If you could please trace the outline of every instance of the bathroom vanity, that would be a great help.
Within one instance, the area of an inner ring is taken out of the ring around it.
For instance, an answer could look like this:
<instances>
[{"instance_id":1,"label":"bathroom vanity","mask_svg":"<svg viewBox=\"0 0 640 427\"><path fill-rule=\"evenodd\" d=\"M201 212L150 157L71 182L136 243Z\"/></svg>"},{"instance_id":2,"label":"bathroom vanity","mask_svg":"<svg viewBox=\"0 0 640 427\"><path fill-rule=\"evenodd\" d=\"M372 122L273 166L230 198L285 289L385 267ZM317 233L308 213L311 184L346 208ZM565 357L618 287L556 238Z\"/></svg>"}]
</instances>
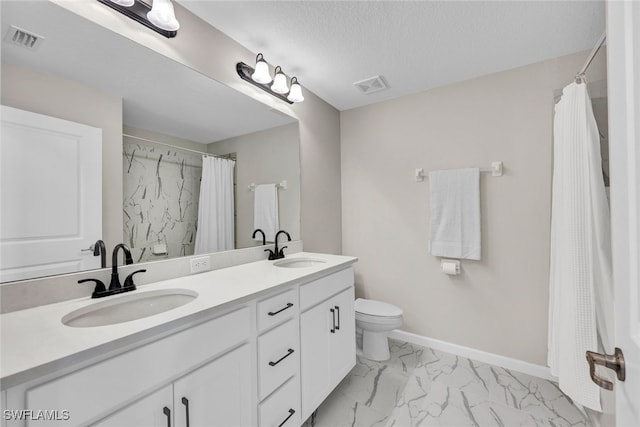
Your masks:
<instances>
[{"instance_id":1,"label":"bathroom vanity","mask_svg":"<svg viewBox=\"0 0 640 427\"><path fill-rule=\"evenodd\" d=\"M94 425L99 426L300 426L355 364L355 342L353 257L300 253L275 262L264 260L143 286L131 294L156 293L198 295L189 302L176 308L136 320L90 327L68 326L62 322L71 313L93 313L91 306L102 302L88 298L47 305L2 315L2 408L13 412L13 418L3 412L2 426ZM125 294L104 299L117 302Z\"/></svg>"}]
</instances>

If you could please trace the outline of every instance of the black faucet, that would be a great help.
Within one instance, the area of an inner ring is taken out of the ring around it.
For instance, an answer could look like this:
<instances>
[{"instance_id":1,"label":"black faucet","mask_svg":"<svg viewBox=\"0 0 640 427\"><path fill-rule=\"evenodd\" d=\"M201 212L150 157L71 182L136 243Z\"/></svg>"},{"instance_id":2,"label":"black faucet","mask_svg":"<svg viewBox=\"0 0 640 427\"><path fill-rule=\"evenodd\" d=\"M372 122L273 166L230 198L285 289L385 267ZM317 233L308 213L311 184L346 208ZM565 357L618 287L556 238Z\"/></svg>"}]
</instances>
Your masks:
<instances>
[{"instance_id":1,"label":"black faucet","mask_svg":"<svg viewBox=\"0 0 640 427\"><path fill-rule=\"evenodd\" d=\"M116 294L122 287L120 283L119 277L117 269L118 265L117 264L118 260L117 259L118 252L121 248L123 250L125 258L125 264L128 265L133 263L131 253L129 248L125 243L120 243L114 247L112 255L112 268L111 281L108 290Z\"/></svg>"},{"instance_id":2,"label":"black faucet","mask_svg":"<svg viewBox=\"0 0 640 427\"><path fill-rule=\"evenodd\" d=\"M289 233L283 230L281 230L276 233L275 238L275 246L273 252L269 249L264 250L269 252L269 260L275 260L280 259L285 257L283 250L289 246L284 246L278 250L278 238L281 233L284 233L287 237L289 242L291 239Z\"/></svg>"},{"instance_id":3,"label":"black faucet","mask_svg":"<svg viewBox=\"0 0 640 427\"><path fill-rule=\"evenodd\" d=\"M93 246L93 255L96 256L100 255L101 259L101 268L106 268L106 248L105 244L103 240L97 240L95 244Z\"/></svg>"},{"instance_id":4,"label":"black faucet","mask_svg":"<svg viewBox=\"0 0 640 427\"><path fill-rule=\"evenodd\" d=\"M253 233L252 238L255 239L257 233L261 233L262 235L262 244L263 246L266 245L266 237L264 231L260 229L255 229Z\"/></svg>"},{"instance_id":5,"label":"black faucet","mask_svg":"<svg viewBox=\"0 0 640 427\"><path fill-rule=\"evenodd\" d=\"M118 252L121 248L124 252L125 262L126 265L133 264L133 261L130 250L126 244L120 243L114 249L112 255L112 268L111 281L108 289L106 289L104 284L101 280L95 279L87 279L79 280L78 283L93 282L96 284L95 289L92 295L92 298L99 298L116 294L135 290L136 287L133 281L133 276L138 273L147 271L145 269L134 271L126 277L123 287L120 283L117 267L117 258ZM101 249L104 257L104 243L102 241ZM99 246L97 242L95 246Z\"/></svg>"}]
</instances>

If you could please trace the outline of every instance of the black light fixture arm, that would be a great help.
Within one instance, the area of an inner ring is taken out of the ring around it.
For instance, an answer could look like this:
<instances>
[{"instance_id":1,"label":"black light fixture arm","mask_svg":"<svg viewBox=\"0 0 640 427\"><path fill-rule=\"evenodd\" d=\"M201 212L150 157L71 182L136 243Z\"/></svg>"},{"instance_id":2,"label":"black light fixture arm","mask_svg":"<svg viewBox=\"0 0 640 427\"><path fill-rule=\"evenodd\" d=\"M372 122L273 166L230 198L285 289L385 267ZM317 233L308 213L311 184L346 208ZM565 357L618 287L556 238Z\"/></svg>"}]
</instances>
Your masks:
<instances>
[{"instance_id":1,"label":"black light fixture arm","mask_svg":"<svg viewBox=\"0 0 640 427\"><path fill-rule=\"evenodd\" d=\"M290 104L294 103L288 99L286 95L280 94L275 92L271 90L269 84L262 84L255 81L251 77L255 70L250 66L243 62L239 62L236 66L236 70L239 76L244 80L248 82L270 94Z\"/></svg>"},{"instance_id":2,"label":"black light fixture arm","mask_svg":"<svg viewBox=\"0 0 640 427\"><path fill-rule=\"evenodd\" d=\"M168 38L176 37L178 31L170 31L159 28L150 22L146 14L151 11L151 6L143 1L141 0L135 0L133 5L129 7L122 6L110 0L96 0L101 3L110 7L143 25L151 29Z\"/></svg>"}]
</instances>

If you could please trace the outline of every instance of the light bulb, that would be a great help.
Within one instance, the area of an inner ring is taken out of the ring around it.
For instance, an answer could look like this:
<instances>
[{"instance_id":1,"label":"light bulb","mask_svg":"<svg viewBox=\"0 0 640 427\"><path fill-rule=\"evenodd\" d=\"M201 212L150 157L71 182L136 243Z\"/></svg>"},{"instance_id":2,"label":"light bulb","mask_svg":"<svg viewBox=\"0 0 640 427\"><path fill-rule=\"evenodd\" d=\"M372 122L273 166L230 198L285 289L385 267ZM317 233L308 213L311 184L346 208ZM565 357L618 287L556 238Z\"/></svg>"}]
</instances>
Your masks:
<instances>
[{"instance_id":1,"label":"light bulb","mask_svg":"<svg viewBox=\"0 0 640 427\"><path fill-rule=\"evenodd\" d=\"M112 0L110 1L121 6L128 7L130 7L134 5L134 0Z\"/></svg>"},{"instance_id":2,"label":"light bulb","mask_svg":"<svg viewBox=\"0 0 640 427\"><path fill-rule=\"evenodd\" d=\"M173 5L170 0L153 0L152 8L150 12L147 13L147 17L154 26L167 31L176 31L179 29L180 25L175 16Z\"/></svg>"},{"instance_id":3,"label":"light bulb","mask_svg":"<svg viewBox=\"0 0 640 427\"><path fill-rule=\"evenodd\" d=\"M251 77L256 83L266 84L271 83L272 79L269 73L269 68L261 53L259 53L256 58L256 63L255 70Z\"/></svg>"},{"instance_id":4,"label":"light bulb","mask_svg":"<svg viewBox=\"0 0 640 427\"><path fill-rule=\"evenodd\" d=\"M287 86L287 79L280 66L276 66L275 73L274 82L271 88L272 91L279 94L285 94L290 90Z\"/></svg>"},{"instance_id":5,"label":"light bulb","mask_svg":"<svg viewBox=\"0 0 640 427\"><path fill-rule=\"evenodd\" d=\"M298 82L296 77L291 78L291 85L289 94L287 98L290 101L296 103L304 101L300 84Z\"/></svg>"}]
</instances>

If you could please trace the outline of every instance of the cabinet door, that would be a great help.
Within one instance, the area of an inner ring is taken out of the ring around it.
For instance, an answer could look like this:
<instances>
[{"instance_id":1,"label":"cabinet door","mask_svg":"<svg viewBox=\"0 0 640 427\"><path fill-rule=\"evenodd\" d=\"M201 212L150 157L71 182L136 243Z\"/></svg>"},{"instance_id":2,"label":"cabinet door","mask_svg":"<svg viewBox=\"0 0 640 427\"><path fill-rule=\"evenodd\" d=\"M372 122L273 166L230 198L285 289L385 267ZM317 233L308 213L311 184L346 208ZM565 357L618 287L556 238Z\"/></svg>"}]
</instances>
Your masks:
<instances>
[{"instance_id":1,"label":"cabinet door","mask_svg":"<svg viewBox=\"0 0 640 427\"><path fill-rule=\"evenodd\" d=\"M249 345L245 344L241 347L230 352L185 376L174 383L174 401L175 427L205 427L226 427L249 426L254 425L256 417L255 403L252 399L250 368L251 359Z\"/></svg>"},{"instance_id":2,"label":"cabinet door","mask_svg":"<svg viewBox=\"0 0 640 427\"><path fill-rule=\"evenodd\" d=\"M120 427L125 426L148 427L166 427L173 424L173 414L171 409L173 400L172 386L169 385L139 400L91 426L97 427Z\"/></svg>"},{"instance_id":3,"label":"cabinet door","mask_svg":"<svg viewBox=\"0 0 640 427\"><path fill-rule=\"evenodd\" d=\"M302 420L307 419L329 393L331 386L331 378L329 365L330 349L330 339L336 334L329 332L332 328L332 320L328 303L324 302L301 314L300 319L301 354L302 411Z\"/></svg>"},{"instance_id":4,"label":"cabinet door","mask_svg":"<svg viewBox=\"0 0 640 427\"><path fill-rule=\"evenodd\" d=\"M355 323L354 300L354 288L352 287L333 297L330 301L331 307L336 311L336 330L335 334L331 334L330 346L329 367L331 375L332 387L338 384L348 373L355 365L356 360L355 355Z\"/></svg>"}]
</instances>

